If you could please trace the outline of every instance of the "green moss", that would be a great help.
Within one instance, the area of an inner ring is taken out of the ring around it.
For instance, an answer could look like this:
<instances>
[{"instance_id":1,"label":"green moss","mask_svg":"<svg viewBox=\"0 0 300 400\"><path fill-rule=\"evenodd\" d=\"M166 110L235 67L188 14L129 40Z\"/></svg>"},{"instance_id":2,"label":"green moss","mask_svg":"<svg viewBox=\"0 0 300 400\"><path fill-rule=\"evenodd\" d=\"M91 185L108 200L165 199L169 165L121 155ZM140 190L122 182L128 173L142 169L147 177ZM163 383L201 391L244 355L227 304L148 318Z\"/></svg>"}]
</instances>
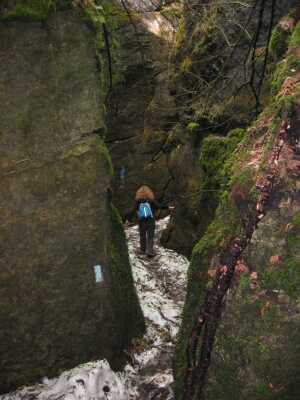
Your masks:
<instances>
[{"instance_id":1,"label":"green moss","mask_svg":"<svg viewBox=\"0 0 300 400\"><path fill-rule=\"evenodd\" d=\"M245 135L245 131L242 129L234 129L225 137L211 135L204 139L201 147L201 151L199 159L199 163L205 174L202 187L203 193L202 201L209 201L212 207L216 207L218 203L221 192L225 190L230 178L230 166L231 164L230 159L235 149Z\"/></svg>"},{"instance_id":2,"label":"green moss","mask_svg":"<svg viewBox=\"0 0 300 400\"><path fill-rule=\"evenodd\" d=\"M71 157L79 157L84 154L90 151L95 147L97 148L97 149L104 158L106 162L107 166L108 173L109 173L111 177L113 174L113 167L110 155L106 145L100 137L95 137L88 139L77 144L70 149L67 150L63 153L62 158Z\"/></svg>"},{"instance_id":3,"label":"green moss","mask_svg":"<svg viewBox=\"0 0 300 400\"><path fill-rule=\"evenodd\" d=\"M274 146L274 134L278 132L279 124L293 113L295 98L294 93L289 96L279 96L274 99L266 111L249 132L248 137L243 133L232 134L225 138L217 136L209 136L203 140L199 162L205 173L203 185L207 188L219 188L219 193L213 201L218 205L215 218L205 234L194 248L188 275L188 290L183 315L183 320L178 339L175 367L175 393L178 400L182 400L182 387L186 369L186 353L187 343L194 319L204 299L209 283L207 276L208 270L217 264L217 258L235 235L245 236L245 215L249 221L256 212L257 193L255 187L255 175L264 168L264 164ZM214 349L215 354L210 373L210 381L205 398L210 399L232 399L241 400L250 398L254 400L269 399L281 399L269 386L270 382L278 387L285 387L285 379L291 382L287 375L283 380L282 367L279 360L284 359L290 367L297 365L298 361L293 358L294 350L287 351L289 339L283 345L283 332L287 325L286 316L278 318L279 307L271 305L266 314L264 308L266 301L263 297L255 299L249 288L250 280L248 276L243 278L237 293L233 294L234 300L231 308L226 310L227 322L221 321L217 339ZM280 265L270 268L266 264L259 276L261 289L279 289L284 291L290 296L296 298L300 296L300 261L299 256L300 228L300 214L296 214L287 235L286 257L280 261ZM300 58L292 50L283 62L279 64L273 75L272 92L277 94L286 78L298 72L300 68ZM274 57L280 57L285 51L287 37L281 37L279 31L274 31L270 50ZM264 153L256 165L250 164L253 145L260 136L264 137ZM282 391L288 393L281 398L292 400L295 387L299 389L299 377L296 373L298 382ZM290 42L290 46L298 46L297 27ZM251 387L247 385L250 378L246 375L249 371L255 375L251 383ZM207 190L206 202L212 201L214 195ZM265 332L272 332L272 340L265 340ZM235 154L234 150L244 136L245 138ZM270 371L275 360L274 373ZM299 337L297 341L299 347Z\"/></svg>"},{"instance_id":4,"label":"green moss","mask_svg":"<svg viewBox=\"0 0 300 400\"><path fill-rule=\"evenodd\" d=\"M187 295L183 315L183 319L177 345L175 365L175 386L176 398L181 399L183 382L186 366L186 352L187 342L195 316L204 300L209 283L208 278L208 270L213 267L213 258L223 251L235 235L245 235L243 219L245 212L249 213L249 209L244 210L244 204L240 204L238 199L234 198L232 188L238 186L241 192L246 191L247 201L250 193L250 199L255 196L253 171L248 168L240 168L240 162L235 170L236 157L235 150L240 142L246 138L244 129L235 129L229 133L227 137L209 136L203 140L199 161L201 166L205 171L204 184L206 188L220 188L216 193L207 191L206 198L207 202L214 201L218 206L215 218L208 228L206 233L196 245L193 250L191 262L188 274L188 282ZM246 154L248 155L251 142L247 146Z\"/></svg>"},{"instance_id":5,"label":"green moss","mask_svg":"<svg viewBox=\"0 0 300 400\"><path fill-rule=\"evenodd\" d=\"M183 17L181 17L176 33L175 42L175 50L178 51L181 47L186 37L186 27L185 18Z\"/></svg>"},{"instance_id":6,"label":"green moss","mask_svg":"<svg viewBox=\"0 0 300 400\"><path fill-rule=\"evenodd\" d=\"M300 213L296 213L293 218L286 239L287 244L286 249L287 253L276 268L270 267L263 272L262 277L262 286L267 289L279 289L285 291L290 297L296 297L300 295L300 261L299 254L300 232Z\"/></svg>"},{"instance_id":7,"label":"green moss","mask_svg":"<svg viewBox=\"0 0 300 400\"><path fill-rule=\"evenodd\" d=\"M82 18L86 20L96 31L96 50L101 68L100 79L101 95L104 101L109 85L109 69L105 44L103 33L103 24L105 24L109 33L110 48L113 64L114 64L112 80L114 86L124 81L125 69L119 61L120 55L120 47L116 33L120 20L125 21L125 13L128 20L128 17L123 8L114 3L109 0L102 0L100 5L93 1L86 2ZM73 0L32 0L30 1L22 0L13 8L0 17L0 21L13 21L17 20L28 21L46 21L51 11L73 7Z\"/></svg>"},{"instance_id":8,"label":"green moss","mask_svg":"<svg viewBox=\"0 0 300 400\"><path fill-rule=\"evenodd\" d=\"M192 66L192 59L189 57L187 57L183 59L181 63L180 68L181 72L188 72Z\"/></svg>"},{"instance_id":9,"label":"green moss","mask_svg":"<svg viewBox=\"0 0 300 400\"><path fill-rule=\"evenodd\" d=\"M283 56L283 55L286 51L288 46L288 41L289 33L281 28L280 26L276 26L272 31L272 35L270 40L269 49L270 55L276 60Z\"/></svg>"},{"instance_id":10,"label":"green moss","mask_svg":"<svg viewBox=\"0 0 300 400\"><path fill-rule=\"evenodd\" d=\"M113 87L125 81L126 66L121 60L121 52L118 31L120 27L126 21L128 21L128 16L124 9L116 2L112 2L109 0L102 0L100 6L91 2L89 6L85 7L85 14L87 19L92 25L97 32L96 45L97 56L100 66L100 79L101 95L104 101L105 101L107 93L110 88L110 72L107 54L106 44L103 27L105 25L108 35L110 50L110 54L113 66L112 71L112 85Z\"/></svg>"},{"instance_id":11,"label":"green moss","mask_svg":"<svg viewBox=\"0 0 300 400\"><path fill-rule=\"evenodd\" d=\"M205 290L207 282L207 273L209 266L209 257L212 253L218 240L218 238L214 235L212 236L208 234L197 245L194 249L188 273L188 284L186 301L183 313L183 317L176 348L175 367L175 393L178 400L182 399L182 388L186 367L186 353L187 341L189 333L192 328L193 322L199 305L203 302L205 294Z\"/></svg>"},{"instance_id":12,"label":"green moss","mask_svg":"<svg viewBox=\"0 0 300 400\"><path fill-rule=\"evenodd\" d=\"M264 271L261 276L261 284L263 289L268 289L275 290L273 289L281 290L285 291L288 295L295 298L299 296L300 292L300 259L288 258L279 266L275 269L269 270ZM298 242L299 244L299 237Z\"/></svg>"},{"instance_id":13,"label":"green moss","mask_svg":"<svg viewBox=\"0 0 300 400\"><path fill-rule=\"evenodd\" d=\"M238 143L244 138L245 134L245 130L240 128L236 128L236 129L231 130L226 137L228 144L231 149L235 148Z\"/></svg>"},{"instance_id":14,"label":"green moss","mask_svg":"<svg viewBox=\"0 0 300 400\"><path fill-rule=\"evenodd\" d=\"M33 21L45 21L48 17L50 11L56 9L56 7L65 7L71 5L71 0L35 0L27 1L23 0L11 10L7 12L7 13L0 17L0 21L12 21L16 20Z\"/></svg>"},{"instance_id":15,"label":"green moss","mask_svg":"<svg viewBox=\"0 0 300 400\"><path fill-rule=\"evenodd\" d=\"M296 97L293 95L288 95L284 96L281 96L277 98L276 98L271 102L269 107L267 111L273 118L273 126L271 127L274 132L276 132L278 125L277 121L278 122L282 120L282 118L285 118L291 116L292 112L293 112L296 101Z\"/></svg>"},{"instance_id":16,"label":"green moss","mask_svg":"<svg viewBox=\"0 0 300 400\"><path fill-rule=\"evenodd\" d=\"M297 228L300 228L300 212L299 212L295 214L292 221L293 226Z\"/></svg>"},{"instance_id":17,"label":"green moss","mask_svg":"<svg viewBox=\"0 0 300 400\"><path fill-rule=\"evenodd\" d=\"M300 22L298 22L295 28L289 41L289 46L292 47L300 46Z\"/></svg>"},{"instance_id":18,"label":"green moss","mask_svg":"<svg viewBox=\"0 0 300 400\"><path fill-rule=\"evenodd\" d=\"M76 157L80 156L85 153L89 151L90 151L91 145L90 147L90 143L86 142L82 142L74 146L73 148L69 149L64 153L63 158L72 156Z\"/></svg>"},{"instance_id":19,"label":"green moss","mask_svg":"<svg viewBox=\"0 0 300 400\"><path fill-rule=\"evenodd\" d=\"M188 283L186 300L183 313L183 317L178 339L176 351L175 368L175 389L176 399L181 400L183 380L186 368L186 355L187 339L192 328L196 313L203 302L205 297L208 280L208 271L212 266L212 257L220 252L220 249L225 247L229 240L242 229L239 213L235 205L228 196L223 196L222 201L217 210L217 216L214 221L210 224L206 233L196 245L193 250L191 261L188 273Z\"/></svg>"},{"instance_id":20,"label":"green moss","mask_svg":"<svg viewBox=\"0 0 300 400\"><path fill-rule=\"evenodd\" d=\"M280 58L289 47L290 50L287 54L286 58L281 61L276 67L274 71L271 76L270 85L271 93L274 94L278 92L285 79L299 72L300 68L300 61L299 57L295 48L300 45L300 23L298 22L291 35L288 33L282 30L279 26L274 29L273 32L270 44L270 52L276 60Z\"/></svg>"},{"instance_id":21,"label":"green moss","mask_svg":"<svg viewBox=\"0 0 300 400\"><path fill-rule=\"evenodd\" d=\"M200 126L199 123L194 122L190 122L187 126L187 129L192 132L198 129L199 129Z\"/></svg>"},{"instance_id":22,"label":"green moss","mask_svg":"<svg viewBox=\"0 0 300 400\"><path fill-rule=\"evenodd\" d=\"M291 54L288 58L281 62L277 67L272 77L271 84L271 90L273 93L277 93L284 81L287 77L292 76L299 71L300 67L300 61L297 55Z\"/></svg>"},{"instance_id":23,"label":"green moss","mask_svg":"<svg viewBox=\"0 0 300 400\"><path fill-rule=\"evenodd\" d=\"M98 142L97 144L100 151L105 158L110 176L113 176L114 172L112 161L110 155L110 154L106 145L100 138L97 138Z\"/></svg>"},{"instance_id":24,"label":"green moss","mask_svg":"<svg viewBox=\"0 0 300 400\"><path fill-rule=\"evenodd\" d=\"M3 17L0 19L4 20L9 21L20 19L21 20L42 21L47 19L48 13L48 8L44 7L35 7L18 4L14 10L8 13Z\"/></svg>"},{"instance_id":25,"label":"green moss","mask_svg":"<svg viewBox=\"0 0 300 400\"><path fill-rule=\"evenodd\" d=\"M112 280L114 296L113 297L113 303L116 313L119 317L117 332L120 332L119 342L121 343L121 348L128 348L129 345L132 338L140 336L144 333L145 329L144 319L139 304L136 292L135 291L126 243L126 239L121 219L115 207L111 205L110 212L110 216L112 229L111 234L111 240L109 244L109 260L112 273Z\"/></svg>"},{"instance_id":26,"label":"green moss","mask_svg":"<svg viewBox=\"0 0 300 400\"><path fill-rule=\"evenodd\" d=\"M218 334L214 346L214 360L210 372L210 383L207 387L204 399L211 400L219 399L226 400L269 400L290 400L295 399L296 387L299 391L299 371L297 367L299 354L299 324L295 321L284 320L279 307L271 304L265 300L254 300L248 290L243 290L239 287L236 291L234 297L227 300L226 313L223 317L218 330Z\"/></svg>"}]
</instances>

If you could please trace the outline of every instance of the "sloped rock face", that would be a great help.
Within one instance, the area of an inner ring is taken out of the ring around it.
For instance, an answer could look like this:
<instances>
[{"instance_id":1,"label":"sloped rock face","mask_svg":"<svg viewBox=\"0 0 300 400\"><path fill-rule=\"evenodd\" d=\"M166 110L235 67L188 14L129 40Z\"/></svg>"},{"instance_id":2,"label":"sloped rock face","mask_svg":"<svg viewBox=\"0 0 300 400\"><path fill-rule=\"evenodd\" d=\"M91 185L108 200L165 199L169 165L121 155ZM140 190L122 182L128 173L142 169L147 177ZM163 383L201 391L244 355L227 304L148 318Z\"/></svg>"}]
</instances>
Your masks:
<instances>
[{"instance_id":1,"label":"sloped rock face","mask_svg":"<svg viewBox=\"0 0 300 400\"><path fill-rule=\"evenodd\" d=\"M276 68L272 78L273 98L259 118L250 128L234 154L226 160L231 179L221 197L216 215L205 234L194 248L189 274L188 290L177 353L176 367L178 399L295 399L300 390L299 363L299 277L300 258L299 251L299 213L300 209L299 184L299 143L300 139L299 76L299 23L294 18L292 32L288 40L289 50Z\"/></svg>"},{"instance_id":2,"label":"sloped rock face","mask_svg":"<svg viewBox=\"0 0 300 400\"><path fill-rule=\"evenodd\" d=\"M143 320L134 289L123 230L118 216L110 201L109 191L112 171L108 150L98 135L104 127L99 88L99 73L96 60L94 35L75 12L69 10L51 15L45 23L14 21L0 23L0 87L1 118L0 122L1 162L0 239L1 243L0 294L0 367L1 371L0 386L1 393L19 385L32 382L45 375L52 376L62 370L88 360L105 357L117 368L122 361L122 350L129 344L132 337L143 332ZM102 267L102 281L96 282L94 268L97 264Z\"/></svg>"},{"instance_id":3,"label":"sloped rock face","mask_svg":"<svg viewBox=\"0 0 300 400\"><path fill-rule=\"evenodd\" d=\"M299 334L300 330L299 289L299 279L300 255L299 251L300 235L300 221L299 172L299 102L294 108L291 127L288 131L288 139L283 146L279 160L280 176L268 205L269 211L260 223L244 253L241 262L250 272L236 273L235 281L228 295L226 309L216 337L215 350L206 395L208 399L222 398L257 399L295 399L300 391L299 362ZM228 381L233 383L226 385Z\"/></svg>"}]
</instances>

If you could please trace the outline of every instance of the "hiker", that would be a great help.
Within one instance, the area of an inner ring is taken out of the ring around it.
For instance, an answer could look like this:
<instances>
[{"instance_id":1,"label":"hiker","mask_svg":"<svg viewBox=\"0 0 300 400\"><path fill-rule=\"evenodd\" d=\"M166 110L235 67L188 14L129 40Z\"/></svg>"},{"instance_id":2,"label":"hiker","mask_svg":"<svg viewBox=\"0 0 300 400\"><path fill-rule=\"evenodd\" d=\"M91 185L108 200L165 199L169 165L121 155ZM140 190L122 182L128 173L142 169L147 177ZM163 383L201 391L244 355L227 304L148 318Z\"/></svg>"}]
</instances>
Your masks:
<instances>
[{"instance_id":1,"label":"hiker","mask_svg":"<svg viewBox=\"0 0 300 400\"><path fill-rule=\"evenodd\" d=\"M159 204L155 199L153 191L147 186L143 184L137 191L135 197L135 206L134 208L137 213L139 222L140 246L140 250L141 254L146 254L150 257L154 257L155 253L153 248L154 244L155 224L155 211L158 209L167 209L171 210L175 207L169 207L165 205Z\"/></svg>"}]
</instances>

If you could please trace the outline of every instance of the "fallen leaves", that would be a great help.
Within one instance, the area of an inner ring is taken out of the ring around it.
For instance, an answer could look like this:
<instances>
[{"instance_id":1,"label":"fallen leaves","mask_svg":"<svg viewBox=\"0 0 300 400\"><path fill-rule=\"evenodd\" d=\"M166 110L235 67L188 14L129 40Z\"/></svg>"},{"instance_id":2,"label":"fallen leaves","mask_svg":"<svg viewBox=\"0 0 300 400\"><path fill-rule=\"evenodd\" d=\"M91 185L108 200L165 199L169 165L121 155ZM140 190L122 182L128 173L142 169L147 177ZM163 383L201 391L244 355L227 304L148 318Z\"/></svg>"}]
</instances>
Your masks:
<instances>
[{"instance_id":1,"label":"fallen leaves","mask_svg":"<svg viewBox=\"0 0 300 400\"><path fill-rule=\"evenodd\" d=\"M269 301L268 300L260 310L260 314L262 318L264 317L267 312L270 308L271 306L271 302Z\"/></svg>"},{"instance_id":2,"label":"fallen leaves","mask_svg":"<svg viewBox=\"0 0 300 400\"><path fill-rule=\"evenodd\" d=\"M280 261L280 259L279 255L273 255L275 256L271 256L270 259L270 264L273 266L278 265Z\"/></svg>"},{"instance_id":3,"label":"fallen leaves","mask_svg":"<svg viewBox=\"0 0 300 400\"><path fill-rule=\"evenodd\" d=\"M247 274L249 273L249 269L248 267L243 260L238 260L237 262L236 269L236 273L239 275L243 274Z\"/></svg>"},{"instance_id":4,"label":"fallen leaves","mask_svg":"<svg viewBox=\"0 0 300 400\"><path fill-rule=\"evenodd\" d=\"M293 224L292 223L288 223L285 227L284 230L285 232L289 232L293 227Z\"/></svg>"},{"instance_id":5,"label":"fallen leaves","mask_svg":"<svg viewBox=\"0 0 300 400\"><path fill-rule=\"evenodd\" d=\"M258 276L257 272L253 271L250 275L250 287L252 290L256 290L259 286L258 281Z\"/></svg>"},{"instance_id":6,"label":"fallen leaves","mask_svg":"<svg viewBox=\"0 0 300 400\"><path fill-rule=\"evenodd\" d=\"M300 72L299 72L292 76L287 77L283 84L281 89L277 96L279 96L277 97L289 95L294 92L300 80Z\"/></svg>"},{"instance_id":7,"label":"fallen leaves","mask_svg":"<svg viewBox=\"0 0 300 400\"><path fill-rule=\"evenodd\" d=\"M216 276L216 274L217 270L215 269L211 269L209 270L208 271L208 276L210 279L214 279Z\"/></svg>"},{"instance_id":8,"label":"fallen leaves","mask_svg":"<svg viewBox=\"0 0 300 400\"><path fill-rule=\"evenodd\" d=\"M228 271L228 267L225 265L221 266L220 265L219 270L220 274L226 274Z\"/></svg>"}]
</instances>

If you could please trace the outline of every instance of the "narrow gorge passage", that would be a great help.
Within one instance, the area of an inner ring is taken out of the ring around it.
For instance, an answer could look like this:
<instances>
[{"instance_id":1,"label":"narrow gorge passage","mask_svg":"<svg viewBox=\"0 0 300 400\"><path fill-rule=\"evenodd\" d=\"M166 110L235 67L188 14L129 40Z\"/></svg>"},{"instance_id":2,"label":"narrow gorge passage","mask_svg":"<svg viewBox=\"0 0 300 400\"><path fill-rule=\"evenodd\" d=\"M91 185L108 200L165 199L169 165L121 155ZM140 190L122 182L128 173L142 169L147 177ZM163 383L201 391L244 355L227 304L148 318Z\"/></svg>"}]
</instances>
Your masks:
<instances>
[{"instance_id":1,"label":"narrow gorge passage","mask_svg":"<svg viewBox=\"0 0 300 400\"><path fill-rule=\"evenodd\" d=\"M137 226L126 228L126 234L128 241L129 253L136 287L147 324L147 331L144 337L137 340L134 346L135 350L129 355L130 361L121 373L114 373L106 360L93 361L64 372L57 378L52 379L44 378L41 383L0 396L0 400L83 400L94 399L127 400L174 399L171 384L173 380L172 371L172 363L175 337L178 331L185 293L188 262L186 258L173 251L162 248L158 242L161 233L165 228L168 222L168 217L157 222L156 246L157 256L153 259L138 256L139 240Z\"/></svg>"}]
</instances>

